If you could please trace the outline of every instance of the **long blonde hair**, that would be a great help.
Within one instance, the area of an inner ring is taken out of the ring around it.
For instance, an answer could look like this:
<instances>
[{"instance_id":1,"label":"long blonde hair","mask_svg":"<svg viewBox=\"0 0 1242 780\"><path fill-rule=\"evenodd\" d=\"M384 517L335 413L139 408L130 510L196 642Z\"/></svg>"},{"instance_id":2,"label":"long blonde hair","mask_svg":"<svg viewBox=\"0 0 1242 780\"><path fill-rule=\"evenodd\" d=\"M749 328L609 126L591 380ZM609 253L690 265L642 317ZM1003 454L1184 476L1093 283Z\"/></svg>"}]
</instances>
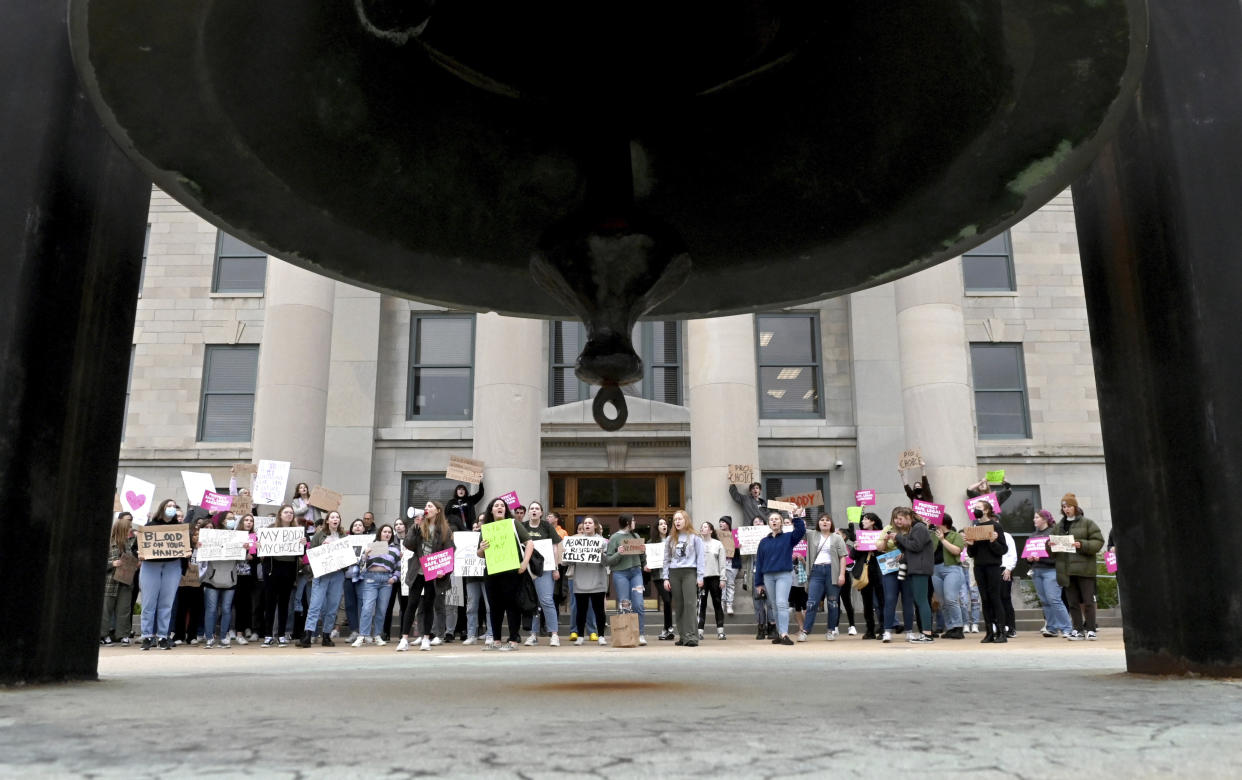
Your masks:
<instances>
[{"instance_id":1,"label":"long blonde hair","mask_svg":"<svg viewBox=\"0 0 1242 780\"><path fill-rule=\"evenodd\" d=\"M692 520L688 512L684 510L677 510L673 515L673 520L670 524L668 539L669 549L675 548L680 541L679 537L680 533L693 538L697 536ZM683 517L685 530L682 532L677 531L675 520L679 514Z\"/></svg>"},{"instance_id":2,"label":"long blonde hair","mask_svg":"<svg viewBox=\"0 0 1242 780\"><path fill-rule=\"evenodd\" d=\"M123 551L127 548L129 538L132 528L132 515L127 512L121 512L114 521L111 529L110 542Z\"/></svg>"}]
</instances>

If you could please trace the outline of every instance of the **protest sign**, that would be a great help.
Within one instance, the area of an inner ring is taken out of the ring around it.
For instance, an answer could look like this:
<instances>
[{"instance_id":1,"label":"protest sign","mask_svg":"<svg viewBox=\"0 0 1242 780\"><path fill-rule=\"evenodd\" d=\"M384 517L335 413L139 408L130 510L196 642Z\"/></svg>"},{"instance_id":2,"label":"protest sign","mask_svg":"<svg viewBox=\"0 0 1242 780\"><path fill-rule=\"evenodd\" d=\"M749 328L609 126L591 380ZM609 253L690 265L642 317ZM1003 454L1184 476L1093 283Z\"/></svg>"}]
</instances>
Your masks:
<instances>
[{"instance_id":1,"label":"protest sign","mask_svg":"<svg viewBox=\"0 0 1242 780\"><path fill-rule=\"evenodd\" d=\"M119 565L114 568L113 575L114 579L123 584L132 586L134 578L139 566L139 559L128 553L123 553L119 560Z\"/></svg>"},{"instance_id":2,"label":"protest sign","mask_svg":"<svg viewBox=\"0 0 1242 780\"><path fill-rule=\"evenodd\" d=\"M632 537L622 541L618 547L618 552L623 555L631 555L644 554L646 550L646 546L641 538Z\"/></svg>"},{"instance_id":3,"label":"protest sign","mask_svg":"<svg viewBox=\"0 0 1242 780\"><path fill-rule=\"evenodd\" d=\"M805 558L808 551L808 546L806 540L804 539L794 546L792 552L795 555L800 555Z\"/></svg>"},{"instance_id":4,"label":"protest sign","mask_svg":"<svg viewBox=\"0 0 1242 780\"><path fill-rule=\"evenodd\" d=\"M180 588L197 588L201 586L198 565L191 563L183 574L178 586Z\"/></svg>"},{"instance_id":5,"label":"protest sign","mask_svg":"<svg viewBox=\"0 0 1242 780\"><path fill-rule=\"evenodd\" d=\"M375 534L359 534L349 535L345 538L354 549L355 553L355 558L360 558L366 550L375 540Z\"/></svg>"},{"instance_id":6,"label":"protest sign","mask_svg":"<svg viewBox=\"0 0 1242 780\"><path fill-rule=\"evenodd\" d=\"M775 499L768 499L766 508L777 511L789 512L791 513L799 507L796 503L787 502Z\"/></svg>"},{"instance_id":7,"label":"protest sign","mask_svg":"<svg viewBox=\"0 0 1242 780\"><path fill-rule=\"evenodd\" d=\"M728 467L728 480L731 484L740 485L751 485L754 481L754 467L749 465L731 464Z\"/></svg>"},{"instance_id":8,"label":"protest sign","mask_svg":"<svg viewBox=\"0 0 1242 780\"><path fill-rule=\"evenodd\" d=\"M718 531L717 538L721 543L725 553L726 558L731 559L734 553L736 546L731 532Z\"/></svg>"},{"instance_id":9,"label":"protest sign","mask_svg":"<svg viewBox=\"0 0 1242 780\"><path fill-rule=\"evenodd\" d=\"M655 543L648 543L645 545L646 551L646 559L647 567L652 572L661 572L664 562L665 545L662 541Z\"/></svg>"},{"instance_id":10,"label":"protest sign","mask_svg":"<svg viewBox=\"0 0 1242 780\"><path fill-rule=\"evenodd\" d=\"M906 470L919 468L923 460L920 449L916 448L903 451L899 458L898 469Z\"/></svg>"},{"instance_id":11,"label":"protest sign","mask_svg":"<svg viewBox=\"0 0 1242 780\"><path fill-rule=\"evenodd\" d=\"M245 560L250 535L244 531L227 530L208 528L204 528L199 531L199 546L196 560L203 561Z\"/></svg>"},{"instance_id":12,"label":"protest sign","mask_svg":"<svg viewBox=\"0 0 1242 780\"><path fill-rule=\"evenodd\" d=\"M234 500L233 496L226 494L221 494L210 490L203 493L201 507L211 513L224 512L228 512L232 507Z\"/></svg>"},{"instance_id":13,"label":"protest sign","mask_svg":"<svg viewBox=\"0 0 1242 780\"><path fill-rule=\"evenodd\" d=\"M460 607L467 606L463 576L454 575L449 577L450 587L449 591L446 595L446 606L455 607Z\"/></svg>"},{"instance_id":14,"label":"protest sign","mask_svg":"<svg viewBox=\"0 0 1242 780\"><path fill-rule=\"evenodd\" d=\"M965 527L963 531L965 540L970 541L990 541L992 532L1000 533L992 525L980 526L972 526Z\"/></svg>"},{"instance_id":15,"label":"protest sign","mask_svg":"<svg viewBox=\"0 0 1242 780\"><path fill-rule=\"evenodd\" d=\"M206 492L215 490L215 483L210 474L197 472L180 471L186 491L188 504L194 506L202 506L203 497Z\"/></svg>"},{"instance_id":16,"label":"protest sign","mask_svg":"<svg viewBox=\"0 0 1242 780\"><path fill-rule=\"evenodd\" d=\"M999 470L991 470L986 472L986 478L989 483L994 484L1002 484L1005 480L1005 469Z\"/></svg>"},{"instance_id":17,"label":"protest sign","mask_svg":"<svg viewBox=\"0 0 1242 780\"><path fill-rule=\"evenodd\" d=\"M451 455L446 473L446 479L464 483L481 484L484 467L484 461L454 455Z\"/></svg>"},{"instance_id":18,"label":"protest sign","mask_svg":"<svg viewBox=\"0 0 1242 780\"><path fill-rule=\"evenodd\" d=\"M1001 514L1001 508L995 492L991 492L966 500L964 503L967 518L973 517L973 507L980 502L985 502L991 505L995 515L999 518Z\"/></svg>"},{"instance_id":19,"label":"protest sign","mask_svg":"<svg viewBox=\"0 0 1242 780\"><path fill-rule=\"evenodd\" d=\"M275 525L276 520L275 516L253 516L255 530L271 527Z\"/></svg>"},{"instance_id":20,"label":"protest sign","mask_svg":"<svg viewBox=\"0 0 1242 780\"><path fill-rule=\"evenodd\" d=\"M388 542L380 541L373 541L366 547L365 552L369 559L388 555L390 545Z\"/></svg>"},{"instance_id":21,"label":"protest sign","mask_svg":"<svg viewBox=\"0 0 1242 780\"><path fill-rule=\"evenodd\" d=\"M945 509L944 505L936 504L915 499L912 503L913 510L916 515L923 518L931 525L943 525L943 517Z\"/></svg>"},{"instance_id":22,"label":"protest sign","mask_svg":"<svg viewBox=\"0 0 1242 780\"><path fill-rule=\"evenodd\" d=\"M260 460L253 479L252 498L255 503L266 505L278 505L283 503L286 490L290 467L290 462L269 460Z\"/></svg>"},{"instance_id":23,"label":"protest sign","mask_svg":"<svg viewBox=\"0 0 1242 780\"><path fill-rule=\"evenodd\" d=\"M592 536L572 535L562 540L562 563L602 563L602 556L608 540L598 536Z\"/></svg>"},{"instance_id":24,"label":"protest sign","mask_svg":"<svg viewBox=\"0 0 1242 780\"><path fill-rule=\"evenodd\" d=\"M495 574L517 569L520 565L521 561L514 521L510 519L500 519L485 523L480 528L481 538L490 545L484 551L488 574Z\"/></svg>"},{"instance_id":25,"label":"protest sign","mask_svg":"<svg viewBox=\"0 0 1242 780\"><path fill-rule=\"evenodd\" d=\"M554 554L554 543L552 539L540 539L533 542L535 551L539 552L542 557L545 571L550 571L552 567L556 565Z\"/></svg>"},{"instance_id":26,"label":"protest sign","mask_svg":"<svg viewBox=\"0 0 1242 780\"><path fill-rule=\"evenodd\" d=\"M856 524L861 522L862 506L852 506L846 508L847 522L849 524Z\"/></svg>"},{"instance_id":27,"label":"protest sign","mask_svg":"<svg viewBox=\"0 0 1242 780\"><path fill-rule=\"evenodd\" d=\"M190 537L190 528L186 523L176 525L163 525L145 526L135 530L135 536L138 542L139 557L144 560L187 557L191 555Z\"/></svg>"},{"instance_id":28,"label":"protest sign","mask_svg":"<svg viewBox=\"0 0 1242 780\"><path fill-rule=\"evenodd\" d=\"M1024 559L1031 558L1048 558L1048 553L1046 547L1048 541L1048 537L1035 537L1028 538L1020 557Z\"/></svg>"},{"instance_id":29,"label":"protest sign","mask_svg":"<svg viewBox=\"0 0 1242 780\"><path fill-rule=\"evenodd\" d=\"M880 555L876 559L880 568L881 574L885 574L896 573L899 568L899 562L900 550L896 550Z\"/></svg>"},{"instance_id":30,"label":"protest sign","mask_svg":"<svg viewBox=\"0 0 1242 780\"><path fill-rule=\"evenodd\" d=\"M339 493L320 486L315 486L311 491L308 502L312 506L327 512L338 511L342 501L342 495Z\"/></svg>"},{"instance_id":31,"label":"protest sign","mask_svg":"<svg viewBox=\"0 0 1242 780\"><path fill-rule=\"evenodd\" d=\"M337 538L308 549L306 553L314 577L321 577L327 574L347 568L357 563L357 557L352 546L346 538Z\"/></svg>"},{"instance_id":32,"label":"protest sign","mask_svg":"<svg viewBox=\"0 0 1242 780\"><path fill-rule=\"evenodd\" d=\"M763 537L768 535L770 531L766 525L758 526L744 526L736 530L738 544L742 555L755 555L757 551L759 543Z\"/></svg>"},{"instance_id":33,"label":"protest sign","mask_svg":"<svg viewBox=\"0 0 1242 780\"><path fill-rule=\"evenodd\" d=\"M1110 550L1105 553L1106 571L1108 573L1117 573L1118 568L1115 550Z\"/></svg>"},{"instance_id":34,"label":"protest sign","mask_svg":"<svg viewBox=\"0 0 1242 780\"><path fill-rule=\"evenodd\" d=\"M114 500L113 513L115 514L124 511L120 501L120 497L119 490L114 492Z\"/></svg>"},{"instance_id":35,"label":"protest sign","mask_svg":"<svg viewBox=\"0 0 1242 780\"><path fill-rule=\"evenodd\" d=\"M258 530L257 535L259 544L257 555L261 557L284 556L302 556L305 552L306 538L304 529L300 527L270 527Z\"/></svg>"},{"instance_id":36,"label":"protest sign","mask_svg":"<svg viewBox=\"0 0 1242 780\"><path fill-rule=\"evenodd\" d=\"M231 509L239 518L248 514L252 514L253 510L253 503L252 498L248 495L240 494L233 497L233 501Z\"/></svg>"},{"instance_id":37,"label":"protest sign","mask_svg":"<svg viewBox=\"0 0 1242 780\"><path fill-rule=\"evenodd\" d=\"M855 531L855 549L858 551L875 551L884 535L882 530L871 531L861 530Z\"/></svg>"},{"instance_id":38,"label":"protest sign","mask_svg":"<svg viewBox=\"0 0 1242 780\"><path fill-rule=\"evenodd\" d=\"M450 548L422 556L419 561L426 580L433 580L452 572L454 567L454 550Z\"/></svg>"},{"instance_id":39,"label":"protest sign","mask_svg":"<svg viewBox=\"0 0 1242 780\"><path fill-rule=\"evenodd\" d=\"M256 464L246 463L233 464L230 468L230 475L234 478L257 474L258 468Z\"/></svg>"},{"instance_id":40,"label":"protest sign","mask_svg":"<svg viewBox=\"0 0 1242 780\"><path fill-rule=\"evenodd\" d=\"M517 494L515 491L510 491L501 495L500 498L504 501L511 511L521 504Z\"/></svg>"},{"instance_id":41,"label":"protest sign","mask_svg":"<svg viewBox=\"0 0 1242 780\"><path fill-rule=\"evenodd\" d=\"M133 516L135 525L145 525L149 515L153 510L152 503L155 490L154 484L127 474L124 478L119 493L119 499L122 510L130 512Z\"/></svg>"},{"instance_id":42,"label":"protest sign","mask_svg":"<svg viewBox=\"0 0 1242 780\"><path fill-rule=\"evenodd\" d=\"M800 494L778 497L777 501L793 504L797 507L803 508L823 506L824 502L822 491L817 490L809 493Z\"/></svg>"},{"instance_id":43,"label":"protest sign","mask_svg":"<svg viewBox=\"0 0 1242 780\"><path fill-rule=\"evenodd\" d=\"M866 505L876 505L876 497L874 489L855 490L855 504L860 507Z\"/></svg>"},{"instance_id":44,"label":"protest sign","mask_svg":"<svg viewBox=\"0 0 1242 780\"><path fill-rule=\"evenodd\" d=\"M1053 553L1072 553L1077 550L1074 546L1075 540L1073 535L1050 535L1049 538L1051 544L1050 548Z\"/></svg>"},{"instance_id":45,"label":"protest sign","mask_svg":"<svg viewBox=\"0 0 1242 780\"><path fill-rule=\"evenodd\" d=\"M486 573L485 562L483 558L478 557L477 551L480 541L480 532L453 532L453 540L455 548L454 572L462 576L481 577Z\"/></svg>"}]
</instances>

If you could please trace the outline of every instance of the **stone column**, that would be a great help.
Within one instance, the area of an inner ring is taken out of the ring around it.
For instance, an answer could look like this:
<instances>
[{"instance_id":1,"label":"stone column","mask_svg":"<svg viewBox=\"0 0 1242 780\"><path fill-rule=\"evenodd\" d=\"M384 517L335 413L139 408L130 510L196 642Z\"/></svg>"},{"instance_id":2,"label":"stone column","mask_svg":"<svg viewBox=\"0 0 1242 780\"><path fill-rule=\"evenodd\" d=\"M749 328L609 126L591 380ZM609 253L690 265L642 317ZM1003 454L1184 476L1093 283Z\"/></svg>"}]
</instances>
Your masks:
<instances>
[{"instance_id":1,"label":"stone column","mask_svg":"<svg viewBox=\"0 0 1242 780\"><path fill-rule=\"evenodd\" d=\"M753 315L739 315L730 317L690 320L687 324L688 387L687 402L690 411L691 467L688 489L691 514L696 521L709 520L714 522L723 515L734 517L735 526L743 521L739 507L729 496L728 464L759 465L758 433L757 364Z\"/></svg>"},{"instance_id":2,"label":"stone column","mask_svg":"<svg viewBox=\"0 0 1242 780\"><path fill-rule=\"evenodd\" d=\"M473 457L485 462L484 482L487 489L484 501L514 489L524 504L532 500L548 501L540 490L541 456L540 413L546 402L546 362L543 349L544 324L541 320L509 317L488 313L477 316L475 337L473 426L474 430ZM481 502L478 508L481 513L485 507Z\"/></svg>"},{"instance_id":3,"label":"stone column","mask_svg":"<svg viewBox=\"0 0 1242 780\"><path fill-rule=\"evenodd\" d=\"M895 296L906 448L921 448L936 502L944 504L958 527L965 525L960 499L965 500L965 488L979 479L976 457L976 428L974 420L968 350L962 310L963 287L960 264L952 260L895 282ZM889 468L896 474L896 459ZM909 473L910 482L918 475Z\"/></svg>"},{"instance_id":4,"label":"stone column","mask_svg":"<svg viewBox=\"0 0 1242 780\"><path fill-rule=\"evenodd\" d=\"M895 469L900 452L905 449L906 434L904 421L901 364L894 284L890 283L851 294L849 300L851 351L853 365L854 401L859 469L859 483L855 488L875 490L877 503L873 510L885 518L893 506L908 503ZM838 506L852 504L851 495L837 501Z\"/></svg>"},{"instance_id":5,"label":"stone column","mask_svg":"<svg viewBox=\"0 0 1242 780\"><path fill-rule=\"evenodd\" d=\"M1242 240L1242 189L1237 176L1242 167L1242 71L1238 67L1238 41L1242 39L1242 7L1230 0L1149 0L1151 44L1140 94L1117 136L1073 189L1117 551L1128 670L1132 672L1242 677L1242 567L1236 565L1242 530L1237 518L1237 486L1242 483L1242 355L1236 329L1242 272L1237 256Z\"/></svg>"},{"instance_id":6,"label":"stone column","mask_svg":"<svg viewBox=\"0 0 1242 780\"><path fill-rule=\"evenodd\" d=\"M325 486L342 494L341 515L346 518L360 517L365 511L372 510L371 489L374 448L381 294L337 281L335 288L324 442L322 482Z\"/></svg>"},{"instance_id":7,"label":"stone column","mask_svg":"<svg viewBox=\"0 0 1242 780\"><path fill-rule=\"evenodd\" d=\"M312 487L322 482L330 354L332 341L335 283L330 279L274 258L269 258L266 277L264 331L260 351L256 392L253 455L256 462L260 459L289 461L291 465L287 494L287 499L298 482L305 482Z\"/></svg>"},{"instance_id":8,"label":"stone column","mask_svg":"<svg viewBox=\"0 0 1242 780\"><path fill-rule=\"evenodd\" d=\"M79 88L69 52L64 3L6 3L0 32L0 103L5 109L0 145L5 174L0 194L0 257L4 258L5 281L0 290L0 488L11 511L4 514L3 528L9 539L25 541L5 550L0 585L7 597L0 602L0 684L95 679L104 582L101 566L106 556L133 329L150 184L118 150Z\"/></svg>"}]
</instances>

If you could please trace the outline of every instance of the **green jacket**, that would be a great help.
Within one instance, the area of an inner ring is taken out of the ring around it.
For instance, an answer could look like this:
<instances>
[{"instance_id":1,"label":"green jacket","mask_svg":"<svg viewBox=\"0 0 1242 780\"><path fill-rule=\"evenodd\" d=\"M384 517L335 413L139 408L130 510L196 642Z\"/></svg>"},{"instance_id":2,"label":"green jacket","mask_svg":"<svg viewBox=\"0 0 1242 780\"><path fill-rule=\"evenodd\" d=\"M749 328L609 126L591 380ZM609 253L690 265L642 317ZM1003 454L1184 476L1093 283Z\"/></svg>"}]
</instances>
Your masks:
<instances>
[{"instance_id":1,"label":"green jacket","mask_svg":"<svg viewBox=\"0 0 1242 780\"><path fill-rule=\"evenodd\" d=\"M608 545L603 557L604 564L614 571L622 571L646 565L645 554L631 555L621 555L618 549L624 540L631 539L643 540L640 536L630 531L618 531L609 538Z\"/></svg>"},{"instance_id":2,"label":"green jacket","mask_svg":"<svg viewBox=\"0 0 1242 780\"><path fill-rule=\"evenodd\" d=\"M1057 582L1064 587L1069 585L1071 576L1096 578L1097 572L1096 555L1104 544L1104 538L1101 531L1093 521L1083 516L1076 516L1072 521L1063 516L1050 533L1054 535L1071 535L1080 543L1080 547L1075 553L1054 553L1056 560Z\"/></svg>"}]
</instances>

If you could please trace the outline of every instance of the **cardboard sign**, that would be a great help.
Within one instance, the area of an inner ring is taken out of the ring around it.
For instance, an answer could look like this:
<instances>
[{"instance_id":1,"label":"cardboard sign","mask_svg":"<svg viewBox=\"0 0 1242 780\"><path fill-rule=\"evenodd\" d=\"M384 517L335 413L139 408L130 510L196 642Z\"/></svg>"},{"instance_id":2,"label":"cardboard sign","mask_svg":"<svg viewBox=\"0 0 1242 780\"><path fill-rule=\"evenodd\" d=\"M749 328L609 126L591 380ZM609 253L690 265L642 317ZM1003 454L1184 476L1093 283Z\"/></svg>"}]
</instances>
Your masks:
<instances>
[{"instance_id":1,"label":"cardboard sign","mask_svg":"<svg viewBox=\"0 0 1242 780\"><path fill-rule=\"evenodd\" d=\"M899 568L899 561L900 551L896 550L875 557L882 575L896 573Z\"/></svg>"},{"instance_id":2,"label":"cardboard sign","mask_svg":"<svg viewBox=\"0 0 1242 780\"><path fill-rule=\"evenodd\" d=\"M123 584L132 586L134 577L138 570L140 562L138 558L130 554L126 553L119 558L119 565L114 568L113 573L113 578L117 581Z\"/></svg>"},{"instance_id":3,"label":"cardboard sign","mask_svg":"<svg viewBox=\"0 0 1242 780\"><path fill-rule=\"evenodd\" d=\"M191 553L191 536L189 524L177 525L153 525L135 529L135 536L138 542L138 553L142 560L189 557Z\"/></svg>"},{"instance_id":4,"label":"cardboard sign","mask_svg":"<svg viewBox=\"0 0 1242 780\"><path fill-rule=\"evenodd\" d=\"M261 529L273 527L276 521L276 516L253 516L255 530L257 531Z\"/></svg>"},{"instance_id":5,"label":"cardboard sign","mask_svg":"<svg viewBox=\"0 0 1242 780\"><path fill-rule=\"evenodd\" d=\"M900 470L918 469L923 459L919 448L904 450L900 455L898 466Z\"/></svg>"},{"instance_id":6,"label":"cardboard sign","mask_svg":"<svg viewBox=\"0 0 1242 780\"><path fill-rule=\"evenodd\" d=\"M749 465L731 464L728 467L728 480L731 484L740 485L749 485L755 482L754 475L755 468Z\"/></svg>"},{"instance_id":7,"label":"cardboard sign","mask_svg":"<svg viewBox=\"0 0 1242 780\"><path fill-rule=\"evenodd\" d=\"M239 477L247 475L255 475L258 471L258 467L256 464L244 463L233 464L230 469L230 475L233 477Z\"/></svg>"},{"instance_id":8,"label":"cardboard sign","mask_svg":"<svg viewBox=\"0 0 1242 780\"><path fill-rule=\"evenodd\" d=\"M155 489L154 484L127 474L124 478L119 493L119 498L121 510L130 512L133 516L135 525L145 525L154 507L152 506Z\"/></svg>"},{"instance_id":9,"label":"cardboard sign","mask_svg":"<svg viewBox=\"0 0 1242 780\"><path fill-rule=\"evenodd\" d=\"M767 502L767 508L773 510L793 513L799 506L795 503L783 501L775 499L769 499Z\"/></svg>"},{"instance_id":10,"label":"cardboard sign","mask_svg":"<svg viewBox=\"0 0 1242 780\"><path fill-rule=\"evenodd\" d=\"M252 514L253 510L253 499L248 495L239 495L233 496L232 510L239 518L248 514Z\"/></svg>"},{"instance_id":11,"label":"cardboard sign","mask_svg":"<svg viewBox=\"0 0 1242 780\"><path fill-rule=\"evenodd\" d=\"M425 580L433 580L452 572L454 567L454 550L450 548L424 556L419 559Z\"/></svg>"},{"instance_id":12,"label":"cardboard sign","mask_svg":"<svg viewBox=\"0 0 1242 780\"><path fill-rule=\"evenodd\" d=\"M619 554L624 555L637 555L646 553L646 545L641 538L631 537L621 542L618 547Z\"/></svg>"},{"instance_id":13,"label":"cardboard sign","mask_svg":"<svg viewBox=\"0 0 1242 780\"><path fill-rule=\"evenodd\" d=\"M454 455L451 455L446 473L446 479L458 482L476 484L481 483L484 466L484 461Z\"/></svg>"},{"instance_id":14,"label":"cardboard sign","mask_svg":"<svg viewBox=\"0 0 1242 780\"><path fill-rule=\"evenodd\" d=\"M973 508L976 503L981 502L985 502L991 505L994 513L998 518L1001 516L1001 507L995 492L990 492L965 501L964 503L967 518L973 517Z\"/></svg>"},{"instance_id":15,"label":"cardboard sign","mask_svg":"<svg viewBox=\"0 0 1242 780\"><path fill-rule=\"evenodd\" d=\"M1118 569L1117 560L1115 550L1110 550L1105 554L1106 570L1107 573L1116 573Z\"/></svg>"},{"instance_id":16,"label":"cardboard sign","mask_svg":"<svg viewBox=\"0 0 1242 780\"><path fill-rule=\"evenodd\" d=\"M760 541L766 536L770 534L770 529L765 525L755 526L744 526L736 530L739 547L742 555L755 555L757 551Z\"/></svg>"},{"instance_id":17,"label":"cardboard sign","mask_svg":"<svg viewBox=\"0 0 1242 780\"><path fill-rule=\"evenodd\" d=\"M210 474L197 472L180 471L186 491L188 504L195 506L202 506L203 496L208 491L215 492L215 482Z\"/></svg>"},{"instance_id":18,"label":"cardboard sign","mask_svg":"<svg viewBox=\"0 0 1242 780\"><path fill-rule=\"evenodd\" d=\"M860 551L873 551L877 550L878 546L884 535L882 530L871 531L863 530L859 530L855 532L855 550Z\"/></svg>"},{"instance_id":19,"label":"cardboard sign","mask_svg":"<svg viewBox=\"0 0 1242 780\"><path fill-rule=\"evenodd\" d=\"M1002 484L1005 480L1005 469L999 470L986 471L986 478L989 483L994 484Z\"/></svg>"},{"instance_id":20,"label":"cardboard sign","mask_svg":"<svg viewBox=\"0 0 1242 780\"><path fill-rule=\"evenodd\" d=\"M504 501L511 511L515 509L521 504L518 496L515 491L510 491L499 496Z\"/></svg>"},{"instance_id":21,"label":"cardboard sign","mask_svg":"<svg viewBox=\"0 0 1242 780\"><path fill-rule=\"evenodd\" d=\"M228 512L232 506L234 501L234 497L230 495L217 493L213 491L205 491L202 498L201 507L211 513L224 512Z\"/></svg>"},{"instance_id":22,"label":"cardboard sign","mask_svg":"<svg viewBox=\"0 0 1242 780\"><path fill-rule=\"evenodd\" d=\"M338 511L342 501L342 495L339 493L320 486L315 486L312 490L309 497L308 503L312 506L327 512Z\"/></svg>"},{"instance_id":23,"label":"cardboard sign","mask_svg":"<svg viewBox=\"0 0 1242 780\"><path fill-rule=\"evenodd\" d=\"M732 533L718 532L717 537L724 549L726 558L731 559L735 552L736 546Z\"/></svg>"},{"instance_id":24,"label":"cardboard sign","mask_svg":"<svg viewBox=\"0 0 1242 780\"><path fill-rule=\"evenodd\" d=\"M306 552L312 571L313 576L317 578L333 572L347 568L357 563L357 557L351 544L344 538L335 538L316 547L309 548Z\"/></svg>"},{"instance_id":25,"label":"cardboard sign","mask_svg":"<svg viewBox=\"0 0 1242 780\"><path fill-rule=\"evenodd\" d=\"M179 588L183 587L196 588L201 586L198 566L192 563L186 569L178 585Z\"/></svg>"},{"instance_id":26,"label":"cardboard sign","mask_svg":"<svg viewBox=\"0 0 1242 780\"><path fill-rule=\"evenodd\" d=\"M1049 538L1051 544L1050 548L1053 553L1071 553L1076 552L1074 545L1075 540L1073 535L1050 535Z\"/></svg>"},{"instance_id":27,"label":"cardboard sign","mask_svg":"<svg viewBox=\"0 0 1242 780\"><path fill-rule=\"evenodd\" d=\"M283 504L289 475L290 462L267 460L260 459L253 480L252 498L255 503L266 505L278 505Z\"/></svg>"},{"instance_id":28,"label":"cardboard sign","mask_svg":"<svg viewBox=\"0 0 1242 780\"><path fill-rule=\"evenodd\" d=\"M1020 557L1024 559L1033 558L1045 558L1050 557L1046 548L1048 537L1034 537L1027 539L1023 550Z\"/></svg>"},{"instance_id":29,"label":"cardboard sign","mask_svg":"<svg viewBox=\"0 0 1242 780\"><path fill-rule=\"evenodd\" d=\"M373 541L365 548L365 553L368 558L376 558L388 555L390 545L388 542L380 541Z\"/></svg>"},{"instance_id":30,"label":"cardboard sign","mask_svg":"<svg viewBox=\"0 0 1242 780\"><path fill-rule=\"evenodd\" d=\"M602 563L602 558L607 542L603 537L574 535L562 539L562 563L592 563L597 564Z\"/></svg>"},{"instance_id":31,"label":"cardboard sign","mask_svg":"<svg viewBox=\"0 0 1242 780\"><path fill-rule=\"evenodd\" d=\"M196 560L205 562L210 561L245 560L247 552L247 545L249 541L249 534L243 531L202 528L199 533L199 545Z\"/></svg>"},{"instance_id":32,"label":"cardboard sign","mask_svg":"<svg viewBox=\"0 0 1242 780\"><path fill-rule=\"evenodd\" d=\"M257 555L261 557L286 556L302 556L306 550L306 537L304 529L300 527L270 527L257 530L257 535L259 543Z\"/></svg>"},{"instance_id":33,"label":"cardboard sign","mask_svg":"<svg viewBox=\"0 0 1242 780\"><path fill-rule=\"evenodd\" d=\"M992 525L980 526L976 526L972 525L967 527L963 530L964 539L967 541L984 541L986 542L991 540L991 534L995 531L999 537L999 532Z\"/></svg>"},{"instance_id":34,"label":"cardboard sign","mask_svg":"<svg viewBox=\"0 0 1242 780\"><path fill-rule=\"evenodd\" d=\"M876 495L874 489L855 490L855 504L860 507L863 506L876 505Z\"/></svg>"},{"instance_id":35,"label":"cardboard sign","mask_svg":"<svg viewBox=\"0 0 1242 780\"><path fill-rule=\"evenodd\" d=\"M647 543L645 546L647 568L654 572L658 572L662 571L665 557L665 545L662 541L655 543Z\"/></svg>"},{"instance_id":36,"label":"cardboard sign","mask_svg":"<svg viewBox=\"0 0 1242 780\"><path fill-rule=\"evenodd\" d=\"M114 500L113 513L115 514L124 511L120 501L120 495L118 490L114 494Z\"/></svg>"},{"instance_id":37,"label":"cardboard sign","mask_svg":"<svg viewBox=\"0 0 1242 780\"><path fill-rule=\"evenodd\" d=\"M824 502L822 491L817 490L809 493L800 494L778 497L776 501L779 501L793 504L800 508L823 506Z\"/></svg>"},{"instance_id":38,"label":"cardboard sign","mask_svg":"<svg viewBox=\"0 0 1242 780\"><path fill-rule=\"evenodd\" d=\"M913 502L913 510L916 515L923 518L931 525L943 525L943 517L945 509L944 505L936 504L915 499Z\"/></svg>"},{"instance_id":39,"label":"cardboard sign","mask_svg":"<svg viewBox=\"0 0 1242 780\"><path fill-rule=\"evenodd\" d=\"M456 574L465 577L483 577L486 572L485 560L477 556L477 551L480 541L480 532L453 532L453 538L455 550L454 561L454 570Z\"/></svg>"},{"instance_id":40,"label":"cardboard sign","mask_svg":"<svg viewBox=\"0 0 1242 780\"><path fill-rule=\"evenodd\" d=\"M485 523L480 528L481 539L487 541L489 545L484 552L488 574L496 574L517 569L521 563L514 521L510 519L500 519Z\"/></svg>"}]
</instances>

